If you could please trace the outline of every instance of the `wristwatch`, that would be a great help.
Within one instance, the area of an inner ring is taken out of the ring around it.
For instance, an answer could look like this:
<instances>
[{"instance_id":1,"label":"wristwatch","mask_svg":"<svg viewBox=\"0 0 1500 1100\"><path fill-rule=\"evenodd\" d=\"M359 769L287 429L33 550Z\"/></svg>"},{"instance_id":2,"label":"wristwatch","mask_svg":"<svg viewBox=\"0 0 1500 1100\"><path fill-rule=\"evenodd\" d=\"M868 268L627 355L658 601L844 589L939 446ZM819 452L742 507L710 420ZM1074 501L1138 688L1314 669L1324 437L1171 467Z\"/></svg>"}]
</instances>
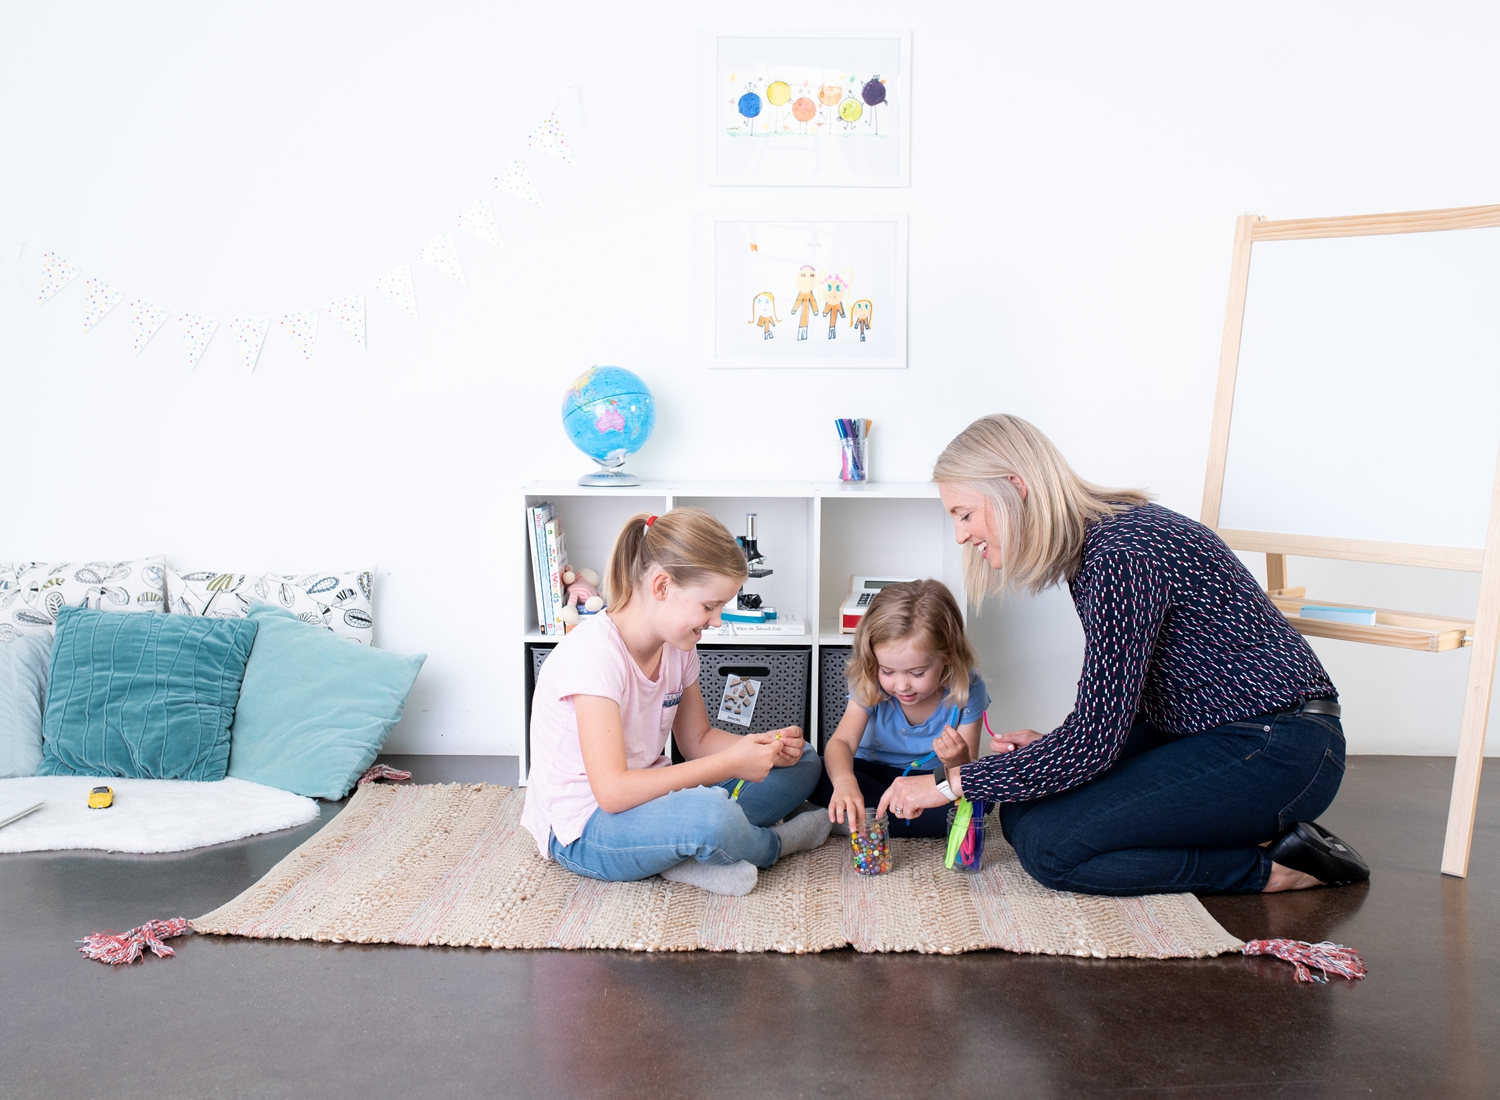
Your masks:
<instances>
[{"instance_id":1,"label":"wristwatch","mask_svg":"<svg viewBox=\"0 0 1500 1100\"><path fill-rule=\"evenodd\" d=\"M940 763L933 773L937 791L944 796L945 800L951 802L956 800L958 796L952 791L947 775L947 766Z\"/></svg>"}]
</instances>

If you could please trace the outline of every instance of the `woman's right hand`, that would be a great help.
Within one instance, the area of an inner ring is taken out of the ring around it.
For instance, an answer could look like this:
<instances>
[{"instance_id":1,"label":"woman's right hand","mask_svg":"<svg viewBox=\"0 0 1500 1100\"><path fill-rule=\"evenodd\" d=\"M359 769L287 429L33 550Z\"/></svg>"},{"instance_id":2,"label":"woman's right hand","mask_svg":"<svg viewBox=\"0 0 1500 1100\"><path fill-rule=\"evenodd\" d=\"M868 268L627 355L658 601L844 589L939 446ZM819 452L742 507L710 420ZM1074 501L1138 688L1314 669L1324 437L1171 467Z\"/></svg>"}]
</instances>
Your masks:
<instances>
[{"instance_id":1,"label":"woman's right hand","mask_svg":"<svg viewBox=\"0 0 1500 1100\"><path fill-rule=\"evenodd\" d=\"M729 778L758 782L763 781L770 772L783 743L771 733L741 735L736 744L725 751L732 768Z\"/></svg>"},{"instance_id":2,"label":"woman's right hand","mask_svg":"<svg viewBox=\"0 0 1500 1100\"><path fill-rule=\"evenodd\" d=\"M991 741L991 751L997 754L1009 752L1022 748L1046 735L1035 730L1027 729L1008 732L994 736Z\"/></svg>"},{"instance_id":3,"label":"woman's right hand","mask_svg":"<svg viewBox=\"0 0 1500 1100\"><path fill-rule=\"evenodd\" d=\"M833 793L828 806L830 822L846 823L852 831L863 833L865 821L865 809L861 790L856 782L848 780L834 783Z\"/></svg>"}]
</instances>

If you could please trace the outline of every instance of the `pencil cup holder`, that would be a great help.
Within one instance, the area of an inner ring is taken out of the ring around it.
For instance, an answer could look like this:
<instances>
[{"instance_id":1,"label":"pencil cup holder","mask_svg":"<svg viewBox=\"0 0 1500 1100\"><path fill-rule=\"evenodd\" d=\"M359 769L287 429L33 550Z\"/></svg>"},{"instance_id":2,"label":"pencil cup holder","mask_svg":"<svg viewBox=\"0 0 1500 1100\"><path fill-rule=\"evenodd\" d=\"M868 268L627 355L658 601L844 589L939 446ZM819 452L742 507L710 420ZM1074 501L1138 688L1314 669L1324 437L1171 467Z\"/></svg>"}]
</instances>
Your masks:
<instances>
[{"instance_id":1,"label":"pencil cup holder","mask_svg":"<svg viewBox=\"0 0 1500 1100\"><path fill-rule=\"evenodd\" d=\"M865 810L865 827L863 835L858 830L851 830L850 838L852 847L854 868L857 873L867 875L880 875L890 872L891 862L889 847L889 822L886 816L876 817L874 808Z\"/></svg>"},{"instance_id":2,"label":"pencil cup holder","mask_svg":"<svg viewBox=\"0 0 1500 1100\"><path fill-rule=\"evenodd\" d=\"M865 482L868 478L868 438L840 439L841 461L840 480L846 482Z\"/></svg>"},{"instance_id":3,"label":"pencil cup holder","mask_svg":"<svg viewBox=\"0 0 1500 1100\"><path fill-rule=\"evenodd\" d=\"M967 831L959 846L951 869L956 872L968 874L977 874L982 870L986 841L988 822L986 818L977 813L971 817ZM951 835L957 809L949 809L947 817L948 828Z\"/></svg>"}]
</instances>

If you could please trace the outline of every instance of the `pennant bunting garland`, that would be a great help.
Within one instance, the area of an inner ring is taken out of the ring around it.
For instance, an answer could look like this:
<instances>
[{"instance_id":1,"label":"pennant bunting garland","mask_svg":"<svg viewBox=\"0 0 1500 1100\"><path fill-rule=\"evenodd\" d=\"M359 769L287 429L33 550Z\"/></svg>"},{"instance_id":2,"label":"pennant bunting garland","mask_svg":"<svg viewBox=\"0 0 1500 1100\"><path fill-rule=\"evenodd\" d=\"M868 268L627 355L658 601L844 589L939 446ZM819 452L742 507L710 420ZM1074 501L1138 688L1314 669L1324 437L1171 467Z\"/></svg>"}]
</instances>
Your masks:
<instances>
[{"instance_id":1,"label":"pennant bunting garland","mask_svg":"<svg viewBox=\"0 0 1500 1100\"><path fill-rule=\"evenodd\" d=\"M312 359L315 345L318 314L315 310L284 315L278 320L283 331L302 353L304 358L309 361Z\"/></svg>"},{"instance_id":2,"label":"pennant bunting garland","mask_svg":"<svg viewBox=\"0 0 1500 1100\"><path fill-rule=\"evenodd\" d=\"M436 237L419 252L419 259L461 283L466 283L452 235L444 231Z\"/></svg>"},{"instance_id":3,"label":"pennant bunting garland","mask_svg":"<svg viewBox=\"0 0 1500 1100\"><path fill-rule=\"evenodd\" d=\"M248 372L254 372L269 326L269 320L260 318L246 318L227 321L229 330L235 339L241 354L242 361Z\"/></svg>"},{"instance_id":4,"label":"pennant bunting garland","mask_svg":"<svg viewBox=\"0 0 1500 1100\"><path fill-rule=\"evenodd\" d=\"M328 307L328 311L340 326L356 343L361 349L365 349L365 309L364 294L354 293L333 303Z\"/></svg>"},{"instance_id":5,"label":"pennant bunting garland","mask_svg":"<svg viewBox=\"0 0 1500 1100\"><path fill-rule=\"evenodd\" d=\"M122 299L123 293L93 276L86 276L83 318L83 330L86 334Z\"/></svg>"},{"instance_id":6,"label":"pennant bunting garland","mask_svg":"<svg viewBox=\"0 0 1500 1100\"><path fill-rule=\"evenodd\" d=\"M168 317L167 311L139 299L133 299L128 304L131 320L131 343L133 352L137 357Z\"/></svg>"},{"instance_id":7,"label":"pennant bunting garland","mask_svg":"<svg viewBox=\"0 0 1500 1100\"><path fill-rule=\"evenodd\" d=\"M560 125L555 115L550 115L541 121L527 138L526 148L536 149L566 164L576 166L576 162L566 141Z\"/></svg>"},{"instance_id":8,"label":"pennant bunting garland","mask_svg":"<svg viewBox=\"0 0 1500 1100\"><path fill-rule=\"evenodd\" d=\"M414 318L418 318L417 303L410 268L406 265L401 265L388 273L377 282L375 289L389 298Z\"/></svg>"},{"instance_id":9,"label":"pennant bunting garland","mask_svg":"<svg viewBox=\"0 0 1500 1100\"><path fill-rule=\"evenodd\" d=\"M79 269L70 262L53 252L46 252L42 259L42 276L39 290L38 305L43 304L79 275Z\"/></svg>"},{"instance_id":10,"label":"pennant bunting garland","mask_svg":"<svg viewBox=\"0 0 1500 1100\"><path fill-rule=\"evenodd\" d=\"M480 199L471 204L458 219L459 227L487 242L501 248L505 247L494 214L487 200Z\"/></svg>"},{"instance_id":11,"label":"pennant bunting garland","mask_svg":"<svg viewBox=\"0 0 1500 1100\"><path fill-rule=\"evenodd\" d=\"M178 317L179 325L187 355L189 368L194 368L211 340L217 328L217 323L213 318L189 314L183 314Z\"/></svg>"},{"instance_id":12,"label":"pennant bunting garland","mask_svg":"<svg viewBox=\"0 0 1500 1100\"><path fill-rule=\"evenodd\" d=\"M495 180L495 188L541 207L543 203L530 174L522 160L514 158Z\"/></svg>"}]
</instances>

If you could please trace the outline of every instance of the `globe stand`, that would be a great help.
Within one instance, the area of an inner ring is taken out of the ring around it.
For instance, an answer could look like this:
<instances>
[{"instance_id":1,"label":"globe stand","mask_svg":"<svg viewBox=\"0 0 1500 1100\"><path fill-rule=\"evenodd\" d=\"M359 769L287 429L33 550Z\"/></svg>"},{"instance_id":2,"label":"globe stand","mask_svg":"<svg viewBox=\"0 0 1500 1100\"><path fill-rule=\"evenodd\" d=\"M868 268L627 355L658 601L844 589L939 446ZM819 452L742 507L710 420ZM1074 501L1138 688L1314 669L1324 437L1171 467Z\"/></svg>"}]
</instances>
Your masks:
<instances>
[{"instance_id":1,"label":"globe stand","mask_svg":"<svg viewBox=\"0 0 1500 1100\"><path fill-rule=\"evenodd\" d=\"M641 485L639 477L622 469L623 459L620 464L612 467L601 462L597 471L582 475L578 480L578 486L595 487L632 487Z\"/></svg>"}]
</instances>

